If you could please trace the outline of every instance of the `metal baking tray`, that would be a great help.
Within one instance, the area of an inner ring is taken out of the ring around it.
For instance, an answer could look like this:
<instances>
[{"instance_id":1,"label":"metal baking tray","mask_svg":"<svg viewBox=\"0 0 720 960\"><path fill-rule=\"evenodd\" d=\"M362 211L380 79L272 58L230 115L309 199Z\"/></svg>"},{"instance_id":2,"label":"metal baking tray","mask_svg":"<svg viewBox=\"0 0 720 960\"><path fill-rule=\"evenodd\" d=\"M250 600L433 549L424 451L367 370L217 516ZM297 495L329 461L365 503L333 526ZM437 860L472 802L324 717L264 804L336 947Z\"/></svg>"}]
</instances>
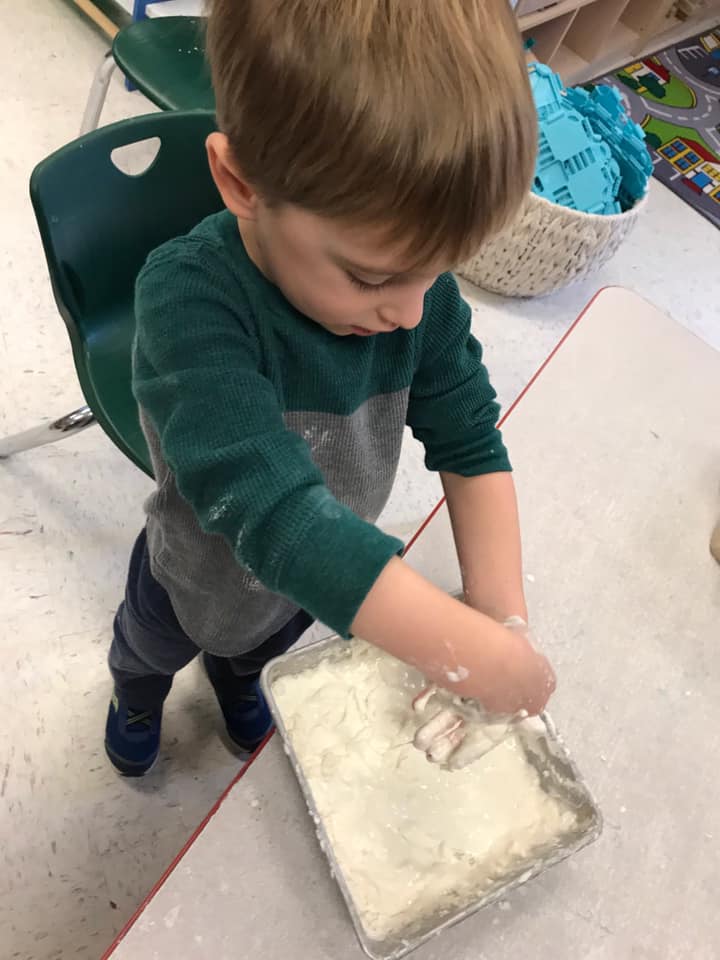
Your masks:
<instances>
[{"instance_id":1,"label":"metal baking tray","mask_svg":"<svg viewBox=\"0 0 720 960\"><path fill-rule=\"evenodd\" d=\"M399 960L444 929L465 919L481 909L505 897L514 889L593 842L602 832L602 816L547 713L529 722L528 732L522 738L528 759L541 775L541 782L547 791L566 800L577 813L577 829L560 844L537 859L521 863L509 874L496 880L476 901L450 911L445 908L393 938L380 940L370 936L357 909L301 764L297 757L281 711L273 693L274 682L280 677L299 674L312 669L322 660L349 657L353 642L334 636L307 645L270 661L262 671L261 684L283 744L299 782L310 814L314 820L320 845L330 864L331 872L338 884L350 914L359 941L366 954L373 960Z\"/></svg>"}]
</instances>

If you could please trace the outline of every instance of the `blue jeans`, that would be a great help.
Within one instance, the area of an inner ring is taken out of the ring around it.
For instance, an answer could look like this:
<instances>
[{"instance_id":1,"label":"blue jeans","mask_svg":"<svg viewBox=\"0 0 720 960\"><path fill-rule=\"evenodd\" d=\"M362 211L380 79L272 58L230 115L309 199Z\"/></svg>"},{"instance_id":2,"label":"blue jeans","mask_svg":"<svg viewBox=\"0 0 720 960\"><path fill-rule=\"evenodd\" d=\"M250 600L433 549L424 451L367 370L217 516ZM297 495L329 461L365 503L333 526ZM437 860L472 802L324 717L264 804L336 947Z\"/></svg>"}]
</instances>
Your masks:
<instances>
[{"instance_id":1,"label":"blue jeans","mask_svg":"<svg viewBox=\"0 0 720 960\"><path fill-rule=\"evenodd\" d=\"M136 540L131 556L125 598L118 609L114 622L114 634L108 661L117 691L126 697L132 707L147 709L160 707L170 690L173 676L202 651L184 632L178 621L167 593L151 573L145 529ZM231 658L214 658L230 666L233 674L247 681L256 678L267 661L287 651L313 623L313 617L301 610L285 626L254 649Z\"/></svg>"}]
</instances>

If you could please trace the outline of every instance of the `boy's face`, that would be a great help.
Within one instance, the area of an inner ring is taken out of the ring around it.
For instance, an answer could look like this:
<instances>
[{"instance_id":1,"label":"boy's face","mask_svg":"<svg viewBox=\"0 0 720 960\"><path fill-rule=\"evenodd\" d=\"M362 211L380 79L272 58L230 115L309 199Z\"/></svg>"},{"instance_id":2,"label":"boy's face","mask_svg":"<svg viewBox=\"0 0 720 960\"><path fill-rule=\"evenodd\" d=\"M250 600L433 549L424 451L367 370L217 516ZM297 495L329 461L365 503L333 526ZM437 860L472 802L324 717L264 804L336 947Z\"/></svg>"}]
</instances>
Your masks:
<instances>
[{"instance_id":1,"label":"boy's face","mask_svg":"<svg viewBox=\"0 0 720 960\"><path fill-rule=\"evenodd\" d=\"M259 268L298 310L337 336L369 336L415 327L421 320L425 293L446 265L435 264L419 269L408 269L396 246L389 245L382 230L347 225L289 205L270 208L258 200L254 220L239 219L240 230L249 254Z\"/></svg>"},{"instance_id":2,"label":"boy's face","mask_svg":"<svg viewBox=\"0 0 720 960\"><path fill-rule=\"evenodd\" d=\"M387 227L361 227L320 216L290 204L268 206L245 178L232 157L227 138L223 133L213 132L207 139L208 160L214 180L226 206L236 217L247 252L255 264L298 310L334 334L341 336L369 336L417 327L422 317L424 295L438 275L448 268L448 264L437 262L421 268L411 268L401 248L387 240Z\"/></svg>"}]
</instances>

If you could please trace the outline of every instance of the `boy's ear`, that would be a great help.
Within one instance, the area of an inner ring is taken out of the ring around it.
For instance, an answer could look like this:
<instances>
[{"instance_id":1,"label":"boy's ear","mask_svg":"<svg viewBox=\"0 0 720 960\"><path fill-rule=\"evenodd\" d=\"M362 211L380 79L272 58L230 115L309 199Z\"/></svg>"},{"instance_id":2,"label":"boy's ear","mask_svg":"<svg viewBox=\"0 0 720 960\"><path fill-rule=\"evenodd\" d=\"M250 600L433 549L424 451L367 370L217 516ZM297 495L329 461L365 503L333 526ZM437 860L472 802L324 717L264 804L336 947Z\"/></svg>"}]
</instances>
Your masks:
<instances>
[{"instance_id":1,"label":"boy's ear","mask_svg":"<svg viewBox=\"0 0 720 960\"><path fill-rule=\"evenodd\" d=\"M227 136L219 132L213 132L207 138L206 147L211 174L227 209L239 219L255 220L257 215L258 195L244 177L232 157Z\"/></svg>"}]
</instances>

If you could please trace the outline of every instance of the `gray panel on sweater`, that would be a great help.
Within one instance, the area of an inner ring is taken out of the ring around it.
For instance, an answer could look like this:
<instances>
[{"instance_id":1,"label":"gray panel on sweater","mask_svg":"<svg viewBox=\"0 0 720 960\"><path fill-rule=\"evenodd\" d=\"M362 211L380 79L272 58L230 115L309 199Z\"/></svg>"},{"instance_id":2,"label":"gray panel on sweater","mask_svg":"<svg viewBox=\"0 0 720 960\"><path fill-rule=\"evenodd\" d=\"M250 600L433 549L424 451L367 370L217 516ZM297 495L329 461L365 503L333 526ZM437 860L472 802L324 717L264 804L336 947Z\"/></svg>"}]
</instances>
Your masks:
<instances>
[{"instance_id":1,"label":"gray panel on sweater","mask_svg":"<svg viewBox=\"0 0 720 960\"><path fill-rule=\"evenodd\" d=\"M157 433L141 410L141 423L148 442L158 489L146 501L148 544L153 574L168 592L180 624L188 635L200 648L221 656L232 656L253 649L286 624L298 609L294 603L266 589L250 572L239 565L224 537L203 532L191 506L178 492L173 475L163 458ZM374 524L389 498L397 469L410 390L405 390L373 397L349 416L307 411L289 411L284 414L286 426L305 440L334 497L364 519Z\"/></svg>"}]
</instances>

